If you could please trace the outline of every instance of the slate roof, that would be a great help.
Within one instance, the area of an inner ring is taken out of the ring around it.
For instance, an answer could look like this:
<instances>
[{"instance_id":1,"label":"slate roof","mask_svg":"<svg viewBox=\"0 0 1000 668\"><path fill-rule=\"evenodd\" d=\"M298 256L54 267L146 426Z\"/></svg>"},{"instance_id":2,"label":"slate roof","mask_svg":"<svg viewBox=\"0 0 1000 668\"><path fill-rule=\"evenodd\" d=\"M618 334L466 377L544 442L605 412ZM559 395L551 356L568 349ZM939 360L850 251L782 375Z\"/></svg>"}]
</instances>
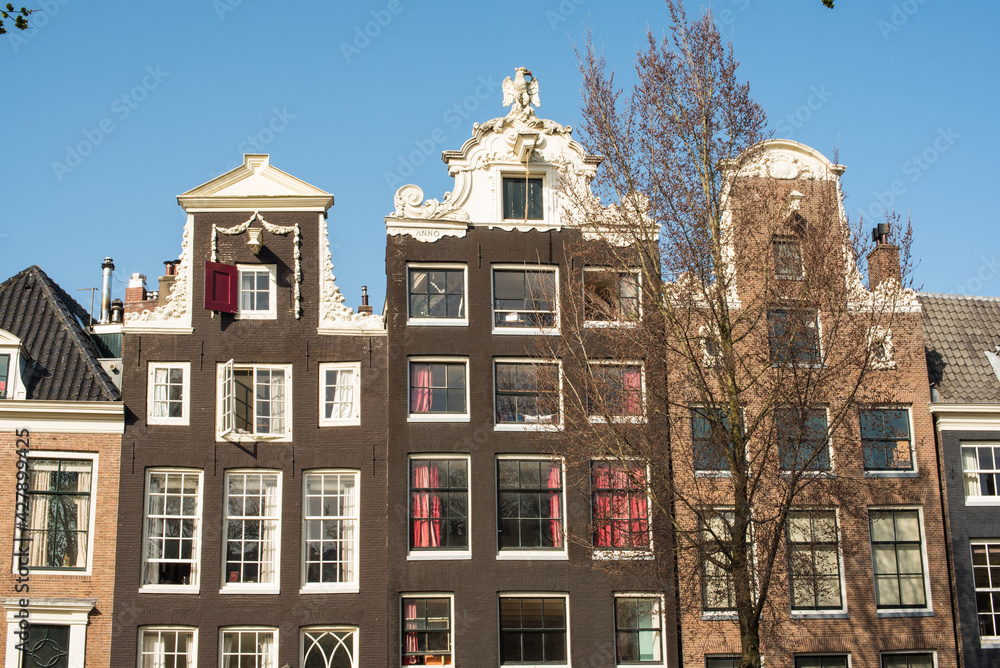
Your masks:
<instances>
[{"instance_id":1,"label":"slate roof","mask_svg":"<svg viewBox=\"0 0 1000 668\"><path fill-rule=\"evenodd\" d=\"M995 352L1000 344L1000 298L928 293L919 293L918 298L922 305L924 338L930 381L937 384L940 403L1000 403L1000 381L985 352Z\"/></svg>"},{"instance_id":2,"label":"slate roof","mask_svg":"<svg viewBox=\"0 0 1000 668\"><path fill-rule=\"evenodd\" d=\"M87 312L37 266L33 265L0 284L0 328L20 338L28 357L26 385L28 399L45 400L119 401L120 393L111 378L98 361L98 350L84 326L91 320Z\"/></svg>"}]
</instances>

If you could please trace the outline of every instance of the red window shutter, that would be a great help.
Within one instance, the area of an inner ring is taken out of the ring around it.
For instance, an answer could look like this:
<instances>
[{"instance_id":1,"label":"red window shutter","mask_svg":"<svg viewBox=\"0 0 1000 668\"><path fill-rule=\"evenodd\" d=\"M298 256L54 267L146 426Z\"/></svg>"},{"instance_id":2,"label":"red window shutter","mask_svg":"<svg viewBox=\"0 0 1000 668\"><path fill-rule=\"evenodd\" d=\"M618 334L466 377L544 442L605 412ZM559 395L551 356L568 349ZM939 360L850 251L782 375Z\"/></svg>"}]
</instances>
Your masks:
<instances>
[{"instance_id":1,"label":"red window shutter","mask_svg":"<svg viewBox=\"0 0 1000 668\"><path fill-rule=\"evenodd\" d=\"M205 309L229 313L236 313L238 297L238 272L236 266L206 261L205 266Z\"/></svg>"}]
</instances>

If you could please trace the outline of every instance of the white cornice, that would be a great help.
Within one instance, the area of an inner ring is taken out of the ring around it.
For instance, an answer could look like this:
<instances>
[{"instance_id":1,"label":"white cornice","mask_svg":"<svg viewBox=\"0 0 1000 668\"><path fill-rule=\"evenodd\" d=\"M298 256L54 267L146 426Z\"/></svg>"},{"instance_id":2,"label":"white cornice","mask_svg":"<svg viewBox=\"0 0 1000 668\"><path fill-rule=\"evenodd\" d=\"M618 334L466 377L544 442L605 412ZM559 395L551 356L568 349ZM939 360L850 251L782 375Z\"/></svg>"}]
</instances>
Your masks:
<instances>
[{"instance_id":1,"label":"white cornice","mask_svg":"<svg viewBox=\"0 0 1000 668\"><path fill-rule=\"evenodd\" d=\"M245 154L242 165L214 179L178 196L178 202L188 213L225 210L252 211L325 211L333 205L334 196L270 165L268 154Z\"/></svg>"},{"instance_id":2,"label":"white cornice","mask_svg":"<svg viewBox=\"0 0 1000 668\"><path fill-rule=\"evenodd\" d=\"M942 431L1000 431L1000 404L981 403L977 404L953 404L931 403L929 407L934 418L938 429Z\"/></svg>"},{"instance_id":3,"label":"white cornice","mask_svg":"<svg viewBox=\"0 0 1000 668\"><path fill-rule=\"evenodd\" d=\"M95 433L122 434L124 430L124 402L91 401L0 400L0 430L28 429L32 431L60 433Z\"/></svg>"}]
</instances>

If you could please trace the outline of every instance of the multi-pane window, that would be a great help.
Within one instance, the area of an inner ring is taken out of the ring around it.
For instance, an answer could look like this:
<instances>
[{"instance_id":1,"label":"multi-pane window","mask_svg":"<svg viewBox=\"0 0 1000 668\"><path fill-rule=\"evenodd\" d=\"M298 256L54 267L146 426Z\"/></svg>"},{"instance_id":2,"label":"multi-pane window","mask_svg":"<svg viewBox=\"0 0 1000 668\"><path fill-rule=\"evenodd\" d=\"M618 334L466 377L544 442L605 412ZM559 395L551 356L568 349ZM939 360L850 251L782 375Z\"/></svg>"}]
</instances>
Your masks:
<instances>
[{"instance_id":1,"label":"multi-pane window","mask_svg":"<svg viewBox=\"0 0 1000 668\"><path fill-rule=\"evenodd\" d=\"M643 394L642 369L640 365L604 364L590 364L587 391L587 412L590 419L614 418L637 418L643 416Z\"/></svg>"},{"instance_id":2,"label":"multi-pane window","mask_svg":"<svg viewBox=\"0 0 1000 668\"><path fill-rule=\"evenodd\" d=\"M723 657L706 657L705 662L706 668L738 668L739 664L740 658L736 656L727 656Z\"/></svg>"},{"instance_id":3,"label":"multi-pane window","mask_svg":"<svg viewBox=\"0 0 1000 668\"><path fill-rule=\"evenodd\" d=\"M273 628L223 628L221 633L222 637L222 650L221 655L223 668L275 668L277 664L277 631Z\"/></svg>"},{"instance_id":4,"label":"multi-pane window","mask_svg":"<svg viewBox=\"0 0 1000 668\"><path fill-rule=\"evenodd\" d=\"M320 365L320 382L321 386L320 405L320 425L358 424L360 397L359 387L360 363L325 363Z\"/></svg>"},{"instance_id":5,"label":"multi-pane window","mask_svg":"<svg viewBox=\"0 0 1000 668\"><path fill-rule=\"evenodd\" d=\"M543 179L539 178L517 177L503 177L502 181L503 195L503 219L508 220L512 219L521 220L540 220L544 218L543 197Z\"/></svg>"},{"instance_id":6,"label":"multi-pane window","mask_svg":"<svg viewBox=\"0 0 1000 668\"><path fill-rule=\"evenodd\" d=\"M933 654L928 652L921 652L917 653L882 654L881 661L882 668L933 668L934 664L933 658Z\"/></svg>"},{"instance_id":7,"label":"multi-pane window","mask_svg":"<svg viewBox=\"0 0 1000 668\"><path fill-rule=\"evenodd\" d=\"M909 409L872 408L858 411L865 469L867 471L909 471L914 469L910 437Z\"/></svg>"},{"instance_id":8,"label":"multi-pane window","mask_svg":"<svg viewBox=\"0 0 1000 668\"><path fill-rule=\"evenodd\" d=\"M799 279L803 278L803 272L800 241L786 237L777 237L772 242L772 252L776 278Z\"/></svg>"},{"instance_id":9,"label":"multi-pane window","mask_svg":"<svg viewBox=\"0 0 1000 668\"><path fill-rule=\"evenodd\" d=\"M699 519L702 529L703 550L701 555L702 565L702 585L703 609L707 612L730 612L735 610L735 590L733 580L731 559L729 553L732 543L732 529L735 518L734 512L730 510L713 509L704 513Z\"/></svg>"},{"instance_id":10,"label":"multi-pane window","mask_svg":"<svg viewBox=\"0 0 1000 668\"><path fill-rule=\"evenodd\" d=\"M695 471L718 472L728 472L730 467L728 453L733 448L730 424L726 411L722 407L704 406L691 406L691 429L694 467Z\"/></svg>"},{"instance_id":11,"label":"multi-pane window","mask_svg":"<svg viewBox=\"0 0 1000 668\"><path fill-rule=\"evenodd\" d=\"M494 308L494 328L553 328L556 324L557 307L556 274L554 269L497 269L493 270Z\"/></svg>"},{"instance_id":12,"label":"multi-pane window","mask_svg":"<svg viewBox=\"0 0 1000 668\"><path fill-rule=\"evenodd\" d=\"M465 284L465 270L461 268L447 268L409 267L408 274L409 313L411 319L429 318L434 319L466 319Z\"/></svg>"},{"instance_id":13,"label":"multi-pane window","mask_svg":"<svg viewBox=\"0 0 1000 668\"><path fill-rule=\"evenodd\" d=\"M635 321L639 319L639 284L637 272L595 268L584 268L583 273L584 303L584 313L585 321L593 323L610 323Z\"/></svg>"},{"instance_id":14,"label":"multi-pane window","mask_svg":"<svg viewBox=\"0 0 1000 668\"><path fill-rule=\"evenodd\" d=\"M187 424L188 391L190 363L149 363L149 388L147 421L151 424Z\"/></svg>"},{"instance_id":15,"label":"multi-pane window","mask_svg":"<svg viewBox=\"0 0 1000 668\"><path fill-rule=\"evenodd\" d=\"M1000 496L1000 445L962 445L962 459L964 478L965 493L967 497L995 497Z\"/></svg>"},{"instance_id":16,"label":"multi-pane window","mask_svg":"<svg viewBox=\"0 0 1000 668\"><path fill-rule=\"evenodd\" d=\"M270 265L264 266L259 265L251 266L239 265L238 269L239 277L239 316L244 317L274 317L276 312L274 301L274 277L275 267Z\"/></svg>"},{"instance_id":17,"label":"multi-pane window","mask_svg":"<svg viewBox=\"0 0 1000 668\"><path fill-rule=\"evenodd\" d=\"M401 653L403 666L418 665L452 665L452 627L451 620L452 602L450 597L403 597L401 601L402 631L402 642Z\"/></svg>"},{"instance_id":18,"label":"multi-pane window","mask_svg":"<svg viewBox=\"0 0 1000 668\"><path fill-rule=\"evenodd\" d=\"M829 471L831 467L829 447L827 436L828 421L826 409L802 409L786 407L775 408L774 418L779 460L782 471Z\"/></svg>"},{"instance_id":19,"label":"multi-pane window","mask_svg":"<svg viewBox=\"0 0 1000 668\"><path fill-rule=\"evenodd\" d=\"M303 538L304 578L305 585L340 585L357 583L359 517L358 504L358 473L354 471L307 472L304 476Z\"/></svg>"},{"instance_id":20,"label":"multi-pane window","mask_svg":"<svg viewBox=\"0 0 1000 668\"><path fill-rule=\"evenodd\" d=\"M848 655L816 655L796 656L794 667L797 668L848 668Z\"/></svg>"},{"instance_id":21,"label":"multi-pane window","mask_svg":"<svg viewBox=\"0 0 1000 668\"><path fill-rule=\"evenodd\" d=\"M251 438L288 438L291 434L291 365L276 366L258 365L236 365L231 361L220 365L220 380L219 431L222 437L233 435Z\"/></svg>"},{"instance_id":22,"label":"multi-pane window","mask_svg":"<svg viewBox=\"0 0 1000 668\"><path fill-rule=\"evenodd\" d=\"M410 360L410 416L433 416L468 415L467 396L467 362L419 361Z\"/></svg>"},{"instance_id":23,"label":"multi-pane window","mask_svg":"<svg viewBox=\"0 0 1000 668\"><path fill-rule=\"evenodd\" d=\"M647 468L640 462L623 462L599 460L591 463L593 543L596 549L648 550L650 545L649 502L647 484Z\"/></svg>"},{"instance_id":24,"label":"multi-pane window","mask_svg":"<svg viewBox=\"0 0 1000 668\"><path fill-rule=\"evenodd\" d=\"M664 663L663 642L662 600L660 597L618 596L615 601L616 660L618 665L643 664L660 664Z\"/></svg>"},{"instance_id":25,"label":"multi-pane window","mask_svg":"<svg viewBox=\"0 0 1000 668\"><path fill-rule=\"evenodd\" d=\"M977 606L980 638L1000 638L1000 541L973 541L971 545L972 561Z\"/></svg>"},{"instance_id":26,"label":"multi-pane window","mask_svg":"<svg viewBox=\"0 0 1000 668\"><path fill-rule=\"evenodd\" d=\"M509 424L532 425L557 425L560 421L559 376L559 367L557 363L532 362L512 362L496 361L495 366L496 423L500 425Z\"/></svg>"},{"instance_id":27,"label":"multi-pane window","mask_svg":"<svg viewBox=\"0 0 1000 668\"><path fill-rule=\"evenodd\" d=\"M88 459L69 459L29 458L28 463L28 483L29 519L25 537L29 546L28 565L34 569L56 569L83 570L87 568L91 517L91 493L93 461Z\"/></svg>"},{"instance_id":28,"label":"multi-pane window","mask_svg":"<svg viewBox=\"0 0 1000 668\"><path fill-rule=\"evenodd\" d=\"M922 608L927 606L920 513L915 509L891 510L874 509L869 511L871 544L877 608Z\"/></svg>"},{"instance_id":29,"label":"multi-pane window","mask_svg":"<svg viewBox=\"0 0 1000 668\"><path fill-rule=\"evenodd\" d=\"M567 625L566 598L558 596L540 596L536 597L500 597L500 665L553 663L558 664L567 663Z\"/></svg>"},{"instance_id":30,"label":"multi-pane window","mask_svg":"<svg viewBox=\"0 0 1000 668\"><path fill-rule=\"evenodd\" d=\"M162 627L147 627L140 629L139 652L139 668L193 668L196 664L195 640L197 631L192 628Z\"/></svg>"},{"instance_id":31,"label":"multi-pane window","mask_svg":"<svg viewBox=\"0 0 1000 668\"><path fill-rule=\"evenodd\" d=\"M198 471L172 471L150 470L147 475L145 538L142 578L142 586L161 585L198 585L198 576L201 505L201 485L202 473Z\"/></svg>"},{"instance_id":32,"label":"multi-pane window","mask_svg":"<svg viewBox=\"0 0 1000 668\"><path fill-rule=\"evenodd\" d=\"M280 473L252 470L248 471L229 471L226 476L225 536L226 540L224 586L234 584L264 584L277 585L280 517Z\"/></svg>"},{"instance_id":33,"label":"multi-pane window","mask_svg":"<svg viewBox=\"0 0 1000 668\"><path fill-rule=\"evenodd\" d=\"M69 668L70 654L70 627L65 625L56 625L29 623L27 639L22 643L20 668Z\"/></svg>"},{"instance_id":34,"label":"multi-pane window","mask_svg":"<svg viewBox=\"0 0 1000 668\"><path fill-rule=\"evenodd\" d=\"M821 360L818 313L815 309L793 308L771 308L767 311L770 357L772 363L785 364L818 364Z\"/></svg>"},{"instance_id":35,"label":"multi-pane window","mask_svg":"<svg viewBox=\"0 0 1000 668\"><path fill-rule=\"evenodd\" d=\"M498 478L499 550L561 550L565 548L562 520L563 489L561 461L546 459L515 459L501 458L497 460Z\"/></svg>"},{"instance_id":36,"label":"multi-pane window","mask_svg":"<svg viewBox=\"0 0 1000 668\"><path fill-rule=\"evenodd\" d=\"M469 498L468 475L468 458L411 458L410 466L410 550L468 550L468 512Z\"/></svg>"},{"instance_id":37,"label":"multi-pane window","mask_svg":"<svg viewBox=\"0 0 1000 668\"><path fill-rule=\"evenodd\" d=\"M353 627L310 627L302 630L302 668L357 668L357 643L358 629Z\"/></svg>"},{"instance_id":38,"label":"multi-pane window","mask_svg":"<svg viewBox=\"0 0 1000 668\"><path fill-rule=\"evenodd\" d=\"M835 511L794 511L788 515L789 569L793 610L804 611L838 610L843 609L838 542L838 529Z\"/></svg>"},{"instance_id":39,"label":"multi-pane window","mask_svg":"<svg viewBox=\"0 0 1000 668\"><path fill-rule=\"evenodd\" d=\"M0 354L0 399L6 399L8 394L8 379L10 360L10 354Z\"/></svg>"}]
</instances>

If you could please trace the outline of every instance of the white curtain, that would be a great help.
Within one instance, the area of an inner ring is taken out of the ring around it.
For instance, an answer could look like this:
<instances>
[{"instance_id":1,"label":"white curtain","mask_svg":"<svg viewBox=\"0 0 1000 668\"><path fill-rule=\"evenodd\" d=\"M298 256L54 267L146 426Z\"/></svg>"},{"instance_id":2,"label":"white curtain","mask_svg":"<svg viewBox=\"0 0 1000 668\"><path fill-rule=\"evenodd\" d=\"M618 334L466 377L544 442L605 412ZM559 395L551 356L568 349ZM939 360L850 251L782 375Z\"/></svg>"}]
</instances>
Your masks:
<instances>
[{"instance_id":1,"label":"white curtain","mask_svg":"<svg viewBox=\"0 0 1000 668\"><path fill-rule=\"evenodd\" d=\"M261 656L260 664L261 668L274 668L275 664L273 634L264 632L258 632L258 650Z\"/></svg>"},{"instance_id":2,"label":"white curtain","mask_svg":"<svg viewBox=\"0 0 1000 668\"><path fill-rule=\"evenodd\" d=\"M224 664L223 668L238 668L239 664L239 656L235 654L234 650L238 650L237 638L239 637L239 632L225 632L223 635L223 650Z\"/></svg>"},{"instance_id":3,"label":"white curtain","mask_svg":"<svg viewBox=\"0 0 1000 668\"><path fill-rule=\"evenodd\" d=\"M270 385L270 416L271 427L269 433L282 435L285 431L285 385L284 370L271 370Z\"/></svg>"},{"instance_id":4,"label":"white curtain","mask_svg":"<svg viewBox=\"0 0 1000 668\"><path fill-rule=\"evenodd\" d=\"M155 368L154 373L153 402L152 408L153 412L152 417L168 417L168 388L168 376L169 370L166 368Z\"/></svg>"},{"instance_id":5,"label":"white curtain","mask_svg":"<svg viewBox=\"0 0 1000 668\"><path fill-rule=\"evenodd\" d=\"M279 509L278 487L276 477L268 475L262 478L263 506L261 510L261 564L260 583L276 583L276 557Z\"/></svg>"},{"instance_id":6,"label":"white curtain","mask_svg":"<svg viewBox=\"0 0 1000 668\"><path fill-rule=\"evenodd\" d=\"M978 473L975 473L978 469L977 451L976 448L963 448L962 450L965 485L966 496L980 496L981 492Z\"/></svg>"},{"instance_id":7,"label":"white curtain","mask_svg":"<svg viewBox=\"0 0 1000 668\"><path fill-rule=\"evenodd\" d=\"M48 522L50 506L49 497L42 495L32 495L30 499L30 510L29 535L32 540L29 553L31 566L42 567L51 565L45 562L48 549ZM30 489L34 491L46 491L50 489L52 468L47 465L51 462L36 462L32 462L30 485ZM46 467L42 471L42 466Z\"/></svg>"},{"instance_id":8,"label":"white curtain","mask_svg":"<svg viewBox=\"0 0 1000 668\"><path fill-rule=\"evenodd\" d=\"M344 419L352 417L352 409L354 401L354 375L353 370L345 369L327 371L327 383L333 394L327 395L329 401L327 418L334 419Z\"/></svg>"},{"instance_id":9,"label":"white curtain","mask_svg":"<svg viewBox=\"0 0 1000 668\"><path fill-rule=\"evenodd\" d=\"M77 568L86 568L87 562L90 516L91 463L82 461L78 463L72 463L65 466L66 470L77 472L77 491L87 495L76 498L73 502L76 513L76 555L70 555L70 565Z\"/></svg>"}]
</instances>

